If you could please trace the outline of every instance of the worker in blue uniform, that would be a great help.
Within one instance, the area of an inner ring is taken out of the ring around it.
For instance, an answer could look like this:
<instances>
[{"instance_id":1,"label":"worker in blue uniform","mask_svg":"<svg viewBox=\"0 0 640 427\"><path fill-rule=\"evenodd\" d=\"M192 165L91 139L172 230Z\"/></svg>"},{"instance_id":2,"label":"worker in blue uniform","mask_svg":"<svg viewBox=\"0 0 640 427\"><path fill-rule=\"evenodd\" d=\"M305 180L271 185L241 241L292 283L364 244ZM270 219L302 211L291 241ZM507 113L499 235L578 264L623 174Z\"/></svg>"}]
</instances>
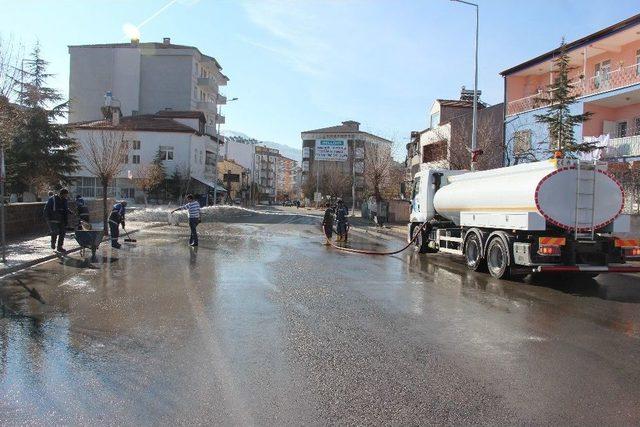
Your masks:
<instances>
[{"instance_id":1,"label":"worker in blue uniform","mask_svg":"<svg viewBox=\"0 0 640 427\"><path fill-rule=\"evenodd\" d=\"M337 225L336 229L337 233L337 241L347 242L348 228L349 226L347 218L348 216L348 209L344 203L342 199L338 199L335 214Z\"/></svg>"},{"instance_id":2,"label":"worker in blue uniform","mask_svg":"<svg viewBox=\"0 0 640 427\"><path fill-rule=\"evenodd\" d=\"M127 202L123 200L113 205L112 211L109 216L109 226L111 241L111 246L117 249L122 246L118 243L119 233L119 226L122 226L123 230L125 227L125 210Z\"/></svg>"}]
</instances>

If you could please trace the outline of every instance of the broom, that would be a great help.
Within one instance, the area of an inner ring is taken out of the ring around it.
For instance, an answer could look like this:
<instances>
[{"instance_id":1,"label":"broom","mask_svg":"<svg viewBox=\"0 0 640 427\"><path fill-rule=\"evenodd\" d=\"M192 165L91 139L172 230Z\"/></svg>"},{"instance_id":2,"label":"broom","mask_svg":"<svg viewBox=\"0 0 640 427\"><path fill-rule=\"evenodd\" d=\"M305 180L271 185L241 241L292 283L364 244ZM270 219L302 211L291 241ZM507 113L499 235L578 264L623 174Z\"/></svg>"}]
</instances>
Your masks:
<instances>
[{"instance_id":1,"label":"broom","mask_svg":"<svg viewBox=\"0 0 640 427\"><path fill-rule=\"evenodd\" d=\"M123 228L127 236L128 237L124 239L124 242L129 243L135 243L138 241L135 239L130 238L129 234L127 230Z\"/></svg>"}]
</instances>

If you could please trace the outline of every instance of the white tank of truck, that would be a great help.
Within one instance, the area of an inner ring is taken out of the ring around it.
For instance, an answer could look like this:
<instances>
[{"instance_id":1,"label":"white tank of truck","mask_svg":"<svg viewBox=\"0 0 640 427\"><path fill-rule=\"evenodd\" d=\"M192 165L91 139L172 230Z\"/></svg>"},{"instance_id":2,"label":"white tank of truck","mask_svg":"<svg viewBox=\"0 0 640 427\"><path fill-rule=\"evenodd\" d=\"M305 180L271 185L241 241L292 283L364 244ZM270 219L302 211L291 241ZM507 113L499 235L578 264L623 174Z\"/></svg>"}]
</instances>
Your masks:
<instances>
[{"instance_id":1,"label":"white tank of truck","mask_svg":"<svg viewBox=\"0 0 640 427\"><path fill-rule=\"evenodd\" d=\"M495 169L448 176L433 196L433 207L438 214L451 220L457 225L461 225L461 214L468 213L540 213L546 222L566 230L579 230L599 229L613 222L623 209L624 197L622 188L616 179L606 171L606 164L585 163L570 159L552 159L550 160Z\"/></svg>"}]
</instances>

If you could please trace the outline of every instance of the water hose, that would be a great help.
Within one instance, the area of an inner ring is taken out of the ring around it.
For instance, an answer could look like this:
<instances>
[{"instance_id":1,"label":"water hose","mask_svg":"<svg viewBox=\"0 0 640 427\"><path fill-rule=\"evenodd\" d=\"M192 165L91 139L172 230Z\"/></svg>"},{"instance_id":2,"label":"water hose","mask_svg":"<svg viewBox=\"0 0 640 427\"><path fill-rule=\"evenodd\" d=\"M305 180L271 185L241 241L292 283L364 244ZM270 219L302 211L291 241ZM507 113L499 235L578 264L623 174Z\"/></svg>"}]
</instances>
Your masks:
<instances>
[{"instance_id":1,"label":"water hose","mask_svg":"<svg viewBox=\"0 0 640 427\"><path fill-rule=\"evenodd\" d=\"M392 255L397 254L405 250L411 246L415 242L422 232L422 230L430 223L426 222L420 226L418 230L412 238L407 245L397 250L391 251L376 252L376 251L365 250L350 248L339 246L333 243L329 237L325 233L326 240L332 247L341 251L352 253L370 255Z\"/></svg>"}]
</instances>

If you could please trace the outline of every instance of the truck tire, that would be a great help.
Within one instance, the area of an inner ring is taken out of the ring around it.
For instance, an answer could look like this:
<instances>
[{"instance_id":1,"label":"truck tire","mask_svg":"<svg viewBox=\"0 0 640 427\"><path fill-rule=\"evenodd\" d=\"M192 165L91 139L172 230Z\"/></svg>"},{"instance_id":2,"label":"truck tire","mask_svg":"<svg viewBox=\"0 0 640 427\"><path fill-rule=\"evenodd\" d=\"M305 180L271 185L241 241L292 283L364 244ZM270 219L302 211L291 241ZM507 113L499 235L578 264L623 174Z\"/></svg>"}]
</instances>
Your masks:
<instances>
[{"instance_id":1,"label":"truck tire","mask_svg":"<svg viewBox=\"0 0 640 427\"><path fill-rule=\"evenodd\" d=\"M487 265L490 275L498 279L508 279L510 275L510 256L508 247L500 237L493 237L487 246L486 257Z\"/></svg>"},{"instance_id":2,"label":"truck tire","mask_svg":"<svg viewBox=\"0 0 640 427\"><path fill-rule=\"evenodd\" d=\"M483 256L482 244L477 234L473 233L469 233L469 236L465 239L464 246L464 251L465 261L468 268L473 271L486 271L486 261Z\"/></svg>"},{"instance_id":3,"label":"truck tire","mask_svg":"<svg viewBox=\"0 0 640 427\"><path fill-rule=\"evenodd\" d=\"M412 229L412 238L415 238L414 244L414 248L416 252L420 253L424 253L428 252L427 242L425 238L425 234L421 228L422 224L418 223L414 223ZM419 233L419 236L415 236Z\"/></svg>"}]
</instances>

